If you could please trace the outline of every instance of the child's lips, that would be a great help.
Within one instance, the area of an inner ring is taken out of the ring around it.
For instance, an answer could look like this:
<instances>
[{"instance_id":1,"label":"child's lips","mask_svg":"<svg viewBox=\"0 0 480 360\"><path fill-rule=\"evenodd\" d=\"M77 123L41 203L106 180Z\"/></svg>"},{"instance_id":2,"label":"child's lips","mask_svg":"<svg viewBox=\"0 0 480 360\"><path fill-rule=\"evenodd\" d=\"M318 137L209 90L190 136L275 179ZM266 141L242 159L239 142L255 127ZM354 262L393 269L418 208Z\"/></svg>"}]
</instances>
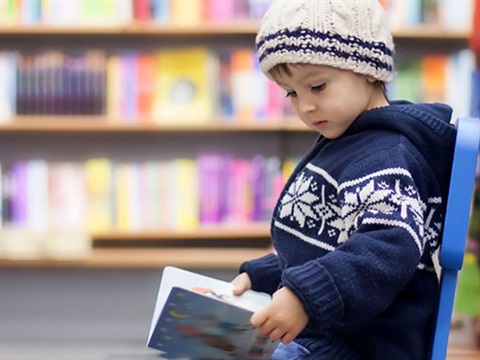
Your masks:
<instances>
[{"instance_id":1,"label":"child's lips","mask_svg":"<svg viewBox=\"0 0 480 360\"><path fill-rule=\"evenodd\" d=\"M313 122L313 126L317 128L320 128L324 126L328 123L326 120L321 120Z\"/></svg>"}]
</instances>

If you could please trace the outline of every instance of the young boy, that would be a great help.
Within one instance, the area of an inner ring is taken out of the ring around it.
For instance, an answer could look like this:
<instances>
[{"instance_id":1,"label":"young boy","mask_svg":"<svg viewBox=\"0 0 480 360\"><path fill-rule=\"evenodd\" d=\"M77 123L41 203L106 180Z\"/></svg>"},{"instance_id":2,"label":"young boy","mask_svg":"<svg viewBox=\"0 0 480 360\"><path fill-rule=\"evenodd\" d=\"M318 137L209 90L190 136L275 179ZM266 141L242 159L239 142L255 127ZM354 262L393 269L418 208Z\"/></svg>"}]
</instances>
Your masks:
<instances>
[{"instance_id":1,"label":"young boy","mask_svg":"<svg viewBox=\"0 0 480 360\"><path fill-rule=\"evenodd\" d=\"M281 342L273 359L342 359L427 359L429 352L438 283L431 256L439 244L456 129L450 125L451 108L440 104L414 104L404 101L389 101L385 94L385 84L394 78L393 60L394 48L381 5L375 0L330 0L274 1L264 18L256 40L261 70L284 89L301 121L321 135L299 163L286 185L275 208L271 225L272 239L276 252L242 264L239 275L232 281L238 295L248 288L273 294L270 305L253 315L251 321L264 334Z\"/></svg>"}]
</instances>

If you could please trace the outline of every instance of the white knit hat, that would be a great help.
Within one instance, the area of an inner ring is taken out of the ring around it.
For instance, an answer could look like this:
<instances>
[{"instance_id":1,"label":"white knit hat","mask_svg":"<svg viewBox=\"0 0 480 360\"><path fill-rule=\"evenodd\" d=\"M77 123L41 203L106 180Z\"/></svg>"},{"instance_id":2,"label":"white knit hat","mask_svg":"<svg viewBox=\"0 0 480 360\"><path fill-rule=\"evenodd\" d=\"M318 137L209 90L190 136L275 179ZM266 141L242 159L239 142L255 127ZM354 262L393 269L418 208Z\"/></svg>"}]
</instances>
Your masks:
<instances>
[{"instance_id":1,"label":"white knit hat","mask_svg":"<svg viewBox=\"0 0 480 360\"><path fill-rule=\"evenodd\" d=\"M368 75L386 83L390 82L394 76L394 68L393 61L394 47L392 37L387 25L385 13L378 0L274 0L262 21L261 27L256 38L257 53L262 71L271 79L269 71L275 66L281 63L304 63L325 65L341 69L350 70L360 74Z\"/></svg>"}]
</instances>

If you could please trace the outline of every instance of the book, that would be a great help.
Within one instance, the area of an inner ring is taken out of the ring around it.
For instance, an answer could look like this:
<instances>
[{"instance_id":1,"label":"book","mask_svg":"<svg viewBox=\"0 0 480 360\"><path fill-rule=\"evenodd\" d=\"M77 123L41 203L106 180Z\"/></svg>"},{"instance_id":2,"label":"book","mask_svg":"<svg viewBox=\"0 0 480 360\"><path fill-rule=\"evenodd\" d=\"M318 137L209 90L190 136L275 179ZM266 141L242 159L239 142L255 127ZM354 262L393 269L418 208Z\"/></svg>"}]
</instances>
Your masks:
<instances>
[{"instance_id":1,"label":"book","mask_svg":"<svg viewBox=\"0 0 480 360\"><path fill-rule=\"evenodd\" d=\"M110 159L104 158L90 158L85 163L86 198L87 204L87 216L86 220L88 230L93 232L98 231L107 231L111 229L112 225L112 199L113 165Z\"/></svg>"},{"instance_id":2,"label":"book","mask_svg":"<svg viewBox=\"0 0 480 360\"><path fill-rule=\"evenodd\" d=\"M267 337L259 334L257 328L250 324L250 318L254 312L261 309L269 303L270 295L249 290L239 296L233 296L233 284L221 280L184 270L179 268L167 266L163 272L151 325L147 346L161 351L163 359L215 359L219 360L242 359L270 359L272 354L278 343L271 340Z\"/></svg>"},{"instance_id":3,"label":"book","mask_svg":"<svg viewBox=\"0 0 480 360\"><path fill-rule=\"evenodd\" d=\"M218 73L215 57L207 47L193 47L195 48L173 49L163 50L158 52L156 64L157 71L153 112L156 123L163 124L202 124L210 122L213 116L215 87L214 83Z\"/></svg>"}]
</instances>

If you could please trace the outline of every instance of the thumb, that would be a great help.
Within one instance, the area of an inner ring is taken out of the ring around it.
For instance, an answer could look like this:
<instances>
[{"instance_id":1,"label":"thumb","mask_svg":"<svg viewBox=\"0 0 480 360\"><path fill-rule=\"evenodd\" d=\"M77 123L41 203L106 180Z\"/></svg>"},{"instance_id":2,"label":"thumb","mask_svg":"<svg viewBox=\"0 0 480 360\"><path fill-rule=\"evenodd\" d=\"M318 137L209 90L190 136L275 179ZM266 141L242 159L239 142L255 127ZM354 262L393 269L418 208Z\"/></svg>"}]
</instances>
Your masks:
<instances>
[{"instance_id":1,"label":"thumb","mask_svg":"<svg viewBox=\"0 0 480 360\"><path fill-rule=\"evenodd\" d=\"M241 295L244 291L245 293L246 288L244 284L240 284L234 281L232 281L233 286L234 286L233 290L233 294L236 295Z\"/></svg>"},{"instance_id":2,"label":"thumb","mask_svg":"<svg viewBox=\"0 0 480 360\"><path fill-rule=\"evenodd\" d=\"M251 282L249 276L245 273L240 273L236 278L231 281L231 283L234 287L233 290L233 294L236 295L240 295L247 290L251 288Z\"/></svg>"}]
</instances>

